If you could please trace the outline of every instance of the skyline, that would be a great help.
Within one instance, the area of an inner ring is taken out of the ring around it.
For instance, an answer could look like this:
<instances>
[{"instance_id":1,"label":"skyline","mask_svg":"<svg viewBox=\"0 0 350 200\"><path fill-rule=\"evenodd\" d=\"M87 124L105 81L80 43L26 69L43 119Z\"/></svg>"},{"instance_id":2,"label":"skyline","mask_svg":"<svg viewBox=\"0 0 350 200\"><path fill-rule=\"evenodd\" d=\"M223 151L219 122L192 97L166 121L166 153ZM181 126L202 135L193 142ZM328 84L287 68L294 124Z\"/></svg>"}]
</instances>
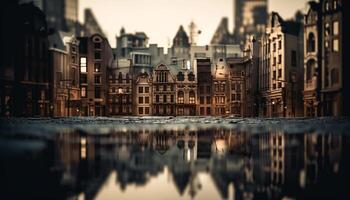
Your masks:
<instances>
[{"instance_id":1,"label":"skyline","mask_svg":"<svg viewBox=\"0 0 350 200\"><path fill-rule=\"evenodd\" d=\"M91 8L108 39L112 47L116 46L115 36L119 34L120 29L124 27L128 33L133 33L137 31L145 32L149 38L149 44L155 43L162 47L168 47L172 44L172 40L181 24L182 24L188 33L188 26L193 19L201 33L197 39L197 45L205 45L209 43L218 25L223 17L228 17L231 32L233 29L233 0L220 0L221 4L216 0L178 0L174 1L166 0L103 0L104 4L99 0L81 0L79 6L79 20L83 22L84 8ZM288 2L289 6L281 0L269 0L269 12L276 11L285 19L291 18L297 10L305 10L306 6L307 0L297 0ZM140 6L142 9L137 8L132 12L126 11L136 6ZM163 29L159 31L159 24L162 24ZM156 19L160 19L157 23L154 23ZM196 8L201 4L201 8ZM181 15L180 13L190 13ZM158 15L163 16L159 18Z\"/></svg>"}]
</instances>

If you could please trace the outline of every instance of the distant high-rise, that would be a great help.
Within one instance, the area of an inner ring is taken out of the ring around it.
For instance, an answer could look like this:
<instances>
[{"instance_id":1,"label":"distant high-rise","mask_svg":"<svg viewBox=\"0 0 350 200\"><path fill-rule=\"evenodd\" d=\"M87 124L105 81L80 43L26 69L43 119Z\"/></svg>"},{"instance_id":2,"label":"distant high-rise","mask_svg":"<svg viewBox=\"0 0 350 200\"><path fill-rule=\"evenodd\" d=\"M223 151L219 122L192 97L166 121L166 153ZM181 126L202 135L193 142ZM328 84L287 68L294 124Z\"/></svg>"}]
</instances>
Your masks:
<instances>
[{"instance_id":1,"label":"distant high-rise","mask_svg":"<svg viewBox=\"0 0 350 200\"><path fill-rule=\"evenodd\" d=\"M45 13L47 22L49 28L52 28L58 31L64 31L68 32L75 33L77 32L78 22L78 0L20 0L19 3L25 3L32 2Z\"/></svg>"},{"instance_id":2,"label":"distant high-rise","mask_svg":"<svg viewBox=\"0 0 350 200\"><path fill-rule=\"evenodd\" d=\"M260 36L264 32L266 24L268 20L268 0L234 0L234 34L236 42L243 44L247 39L251 35Z\"/></svg>"}]
</instances>

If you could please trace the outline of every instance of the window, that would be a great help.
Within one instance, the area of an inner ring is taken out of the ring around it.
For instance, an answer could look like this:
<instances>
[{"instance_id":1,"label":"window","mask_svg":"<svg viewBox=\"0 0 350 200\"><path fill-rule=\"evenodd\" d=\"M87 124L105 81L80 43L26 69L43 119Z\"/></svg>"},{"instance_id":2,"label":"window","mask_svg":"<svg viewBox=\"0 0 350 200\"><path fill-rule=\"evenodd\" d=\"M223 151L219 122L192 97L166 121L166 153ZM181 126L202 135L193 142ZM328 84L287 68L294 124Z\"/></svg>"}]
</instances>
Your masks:
<instances>
[{"instance_id":1,"label":"window","mask_svg":"<svg viewBox=\"0 0 350 200\"><path fill-rule=\"evenodd\" d=\"M184 74L181 72L179 72L177 76L177 80L180 81L184 81Z\"/></svg>"},{"instance_id":2,"label":"window","mask_svg":"<svg viewBox=\"0 0 350 200\"><path fill-rule=\"evenodd\" d=\"M334 0L333 3L333 9L336 10L338 9L338 0Z\"/></svg>"},{"instance_id":3,"label":"window","mask_svg":"<svg viewBox=\"0 0 350 200\"><path fill-rule=\"evenodd\" d=\"M339 39L333 39L333 52L339 52Z\"/></svg>"},{"instance_id":4,"label":"window","mask_svg":"<svg viewBox=\"0 0 350 200\"><path fill-rule=\"evenodd\" d=\"M315 37L313 33L310 33L308 37L307 46L307 52L315 52Z\"/></svg>"},{"instance_id":5,"label":"window","mask_svg":"<svg viewBox=\"0 0 350 200\"><path fill-rule=\"evenodd\" d=\"M167 95L163 95L163 103L166 103L167 101Z\"/></svg>"},{"instance_id":6,"label":"window","mask_svg":"<svg viewBox=\"0 0 350 200\"><path fill-rule=\"evenodd\" d=\"M206 97L206 102L207 104L211 104L211 97L209 96Z\"/></svg>"},{"instance_id":7,"label":"window","mask_svg":"<svg viewBox=\"0 0 350 200\"><path fill-rule=\"evenodd\" d=\"M141 95L143 92L143 87L139 87L138 90Z\"/></svg>"},{"instance_id":8,"label":"window","mask_svg":"<svg viewBox=\"0 0 350 200\"><path fill-rule=\"evenodd\" d=\"M194 81L195 79L195 75L192 73L194 72L190 72L188 75L188 80L190 81Z\"/></svg>"},{"instance_id":9,"label":"window","mask_svg":"<svg viewBox=\"0 0 350 200\"><path fill-rule=\"evenodd\" d=\"M207 114L207 115L211 115L211 108L209 107L208 106L206 110Z\"/></svg>"},{"instance_id":10,"label":"window","mask_svg":"<svg viewBox=\"0 0 350 200\"><path fill-rule=\"evenodd\" d=\"M273 43L273 51L276 52L276 43Z\"/></svg>"},{"instance_id":11,"label":"window","mask_svg":"<svg viewBox=\"0 0 350 200\"><path fill-rule=\"evenodd\" d=\"M338 21L334 21L333 24L333 35L335 35L335 36L339 34L339 22Z\"/></svg>"},{"instance_id":12,"label":"window","mask_svg":"<svg viewBox=\"0 0 350 200\"><path fill-rule=\"evenodd\" d=\"M231 94L231 101L235 101L236 99L236 94Z\"/></svg>"},{"instance_id":13,"label":"window","mask_svg":"<svg viewBox=\"0 0 350 200\"><path fill-rule=\"evenodd\" d=\"M331 71L331 84L333 85L338 83L339 81L339 75L338 70L333 68Z\"/></svg>"},{"instance_id":14,"label":"window","mask_svg":"<svg viewBox=\"0 0 350 200\"><path fill-rule=\"evenodd\" d=\"M145 87L145 93L149 93L149 87Z\"/></svg>"},{"instance_id":15,"label":"window","mask_svg":"<svg viewBox=\"0 0 350 200\"><path fill-rule=\"evenodd\" d=\"M101 72L101 63L95 63L94 66L94 72Z\"/></svg>"},{"instance_id":16,"label":"window","mask_svg":"<svg viewBox=\"0 0 350 200\"><path fill-rule=\"evenodd\" d=\"M273 80L276 80L276 71L273 71Z\"/></svg>"},{"instance_id":17,"label":"window","mask_svg":"<svg viewBox=\"0 0 350 200\"><path fill-rule=\"evenodd\" d=\"M145 107L145 114L147 114L147 116L150 112L149 113L150 109L149 107Z\"/></svg>"},{"instance_id":18,"label":"window","mask_svg":"<svg viewBox=\"0 0 350 200\"><path fill-rule=\"evenodd\" d=\"M178 94L178 103L183 104L184 102L184 92L183 91L179 91Z\"/></svg>"},{"instance_id":19,"label":"window","mask_svg":"<svg viewBox=\"0 0 350 200\"><path fill-rule=\"evenodd\" d=\"M278 77L281 78L282 76L282 69L279 69L278 72Z\"/></svg>"},{"instance_id":20,"label":"window","mask_svg":"<svg viewBox=\"0 0 350 200\"><path fill-rule=\"evenodd\" d=\"M94 56L95 61L96 60L100 60L101 58L101 52L99 51L95 51Z\"/></svg>"},{"instance_id":21,"label":"window","mask_svg":"<svg viewBox=\"0 0 350 200\"><path fill-rule=\"evenodd\" d=\"M204 100L205 98L201 96L200 99L200 104L204 104Z\"/></svg>"},{"instance_id":22,"label":"window","mask_svg":"<svg viewBox=\"0 0 350 200\"><path fill-rule=\"evenodd\" d=\"M139 114L143 114L143 107L139 107Z\"/></svg>"},{"instance_id":23,"label":"window","mask_svg":"<svg viewBox=\"0 0 350 200\"><path fill-rule=\"evenodd\" d=\"M239 93L237 93L236 98L237 101L240 101L241 99L241 94Z\"/></svg>"},{"instance_id":24,"label":"window","mask_svg":"<svg viewBox=\"0 0 350 200\"><path fill-rule=\"evenodd\" d=\"M97 84L101 84L101 75L95 75L94 78L94 83Z\"/></svg>"},{"instance_id":25,"label":"window","mask_svg":"<svg viewBox=\"0 0 350 200\"><path fill-rule=\"evenodd\" d=\"M149 97L145 97L145 103L148 104L149 104Z\"/></svg>"},{"instance_id":26,"label":"window","mask_svg":"<svg viewBox=\"0 0 350 200\"><path fill-rule=\"evenodd\" d=\"M84 73L88 72L87 71L87 62L86 57L81 57L80 60L80 71Z\"/></svg>"},{"instance_id":27,"label":"window","mask_svg":"<svg viewBox=\"0 0 350 200\"><path fill-rule=\"evenodd\" d=\"M122 94L123 92L123 88L119 87L118 90L118 94Z\"/></svg>"},{"instance_id":28,"label":"window","mask_svg":"<svg viewBox=\"0 0 350 200\"><path fill-rule=\"evenodd\" d=\"M159 103L159 95L156 95L156 103Z\"/></svg>"},{"instance_id":29,"label":"window","mask_svg":"<svg viewBox=\"0 0 350 200\"><path fill-rule=\"evenodd\" d=\"M143 104L143 97L139 97L139 104Z\"/></svg>"},{"instance_id":30,"label":"window","mask_svg":"<svg viewBox=\"0 0 350 200\"><path fill-rule=\"evenodd\" d=\"M282 42L283 41L279 40L278 45L278 49L281 50L282 46Z\"/></svg>"},{"instance_id":31,"label":"window","mask_svg":"<svg viewBox=\"0 0 350 200\"><path fill-rule=\"evenodd\" d=\"M276 84L273 84L273 89L276 89Z\"/></svg>"},{"instance_id":32,"label":"window","mask_svg":"<svg viewBox=\"0 0 350 200\"><path fill-rule=\"evenodd\" d=\"M83 84L87 84L87 74L81 74L80 77L80 83Z\"/></svg>"},{"instance_id":33,"label":"window","mask_svg":"<svg viewBox=\"0 0 350 200\"><path fill-rule=\"evenodd\" d=\"M101 98L101 88L99 87L95 87L95 98Z\"/></svg>"},{"instance_id":34,"label":"window","mask_svg":"<svg viewBox=\"0 0 350 200\"><path fill-rule=\"evenodd\" d=\"M278 58L278 64L281 64L282 62L282 55L279 55Z\"/></svg>"},{"instance_id":35,"label":"window","mask_svg":"<svg viewBox=\"0 0 350 200\"><path fill-rule=\"evenodd\" d=\"M278 88L281 88L282 87L282 83L280 82L278 82Z\"/></svg>"},{"instance_id":36,"label":"window","mask_svg":"<svg viewBox=\"0 0 350 200\"><path fill-rule=\"evenodd\" d=\"M325 10L328 11L329 11L330 7L329 2L327 0L325 3Z\"/></svg>"},{"instance_id":37,"label":"window","mask_svg":"<svg viewBox=\"0 0 350 200\"><path fill-rule=\"evenodd\" d=\"M297 64L297 55L295 50L292 50L291 53L291 64L292 66L296 66Z\"/></svg>"},{"instance_id":38,"label":"window","mask_svg":"<svg viewBox=\"0 0 350 200\"><path fill-rule=\"evenodd\" d=\"M194 104L195 102L195 92L194 91L190 91L189 94L189 102L190 104Z\"/></svg>"},{"instance_id":39,"label":"window","mask_svg":"<svg viewBox=\"0 0 350 200\"><path fill-rule=\"evenodd\" d=\"M273 66L276 66L276 57L273 57Z\"/></svg>"},{"instance_id":40,"label":"window","mask_svg":"<svg viewBox=\"0 0 350 200\"><path fill-rule=\"evenodd\" d=\"M325 25L325 34L324 32L325 36L329 36L330 32L330 25L331 24L327 23Z\"/></svg>"},{"instance_id":41,"label":"window","mask_svg":"<svg viewBox=\"0 0 350 200\"><path fill-rule=\"evenodd\" d=\"M85 98L87 95L87 87L82 87L81 90L81 97Z\"/></svg>"}]
</instances>

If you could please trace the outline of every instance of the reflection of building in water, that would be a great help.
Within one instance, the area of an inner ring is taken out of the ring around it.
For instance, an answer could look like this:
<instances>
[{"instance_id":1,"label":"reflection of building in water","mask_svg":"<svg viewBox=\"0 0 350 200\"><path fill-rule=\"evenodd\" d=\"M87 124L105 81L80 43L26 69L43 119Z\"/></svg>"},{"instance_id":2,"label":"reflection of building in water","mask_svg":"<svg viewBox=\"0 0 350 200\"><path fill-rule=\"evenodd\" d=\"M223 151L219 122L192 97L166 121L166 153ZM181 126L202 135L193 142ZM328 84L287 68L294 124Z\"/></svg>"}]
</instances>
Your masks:
<instances>
[{"instance_id":1,"label":"reflection of building in water","mask_svg":"<svg viewBox=\"0 0 350 200\"><path fill-rule=\"evenodd\" d=\"M305 158L303 179L301 185L303 187L307 187L316 183L321 176L325 174L339 173L339 168L342 150L342 136L338 134L322 134L313 133L309 134L305 134L304 138Z\"/></svg>"},{"instance_id":2,"label":"reflection of building in water","mask_svg":"<svg viewBox=\"0 0 350 200\"><path fill-rule=\"evenodd\" d=\"M129 185L144 186L159 175L170 173L169 179L175 186L178 195L195 197L202 189L202 185L206 184L199 179L200 174L206 173L210 175L217 191L223 199L276 199L286 197L299 198L308 197L306 193L311 191L316 195L321 187L329 186L329 180L339 180L332 177L340 174L345 168L342 162L344 140L341 135L308 133L304 134L286 133L279 131L271 131L267 133L252 134L248 132L222 128L217 128L194 130L188 127L173 129L160 128L156 130L146 128L138 130L131 130L125 129L107 134L105 136L88 134L80 131L58 134L56 138L55 151L57 155L55 162L55 168L62 172L61 183L68 188L70 193L83 193L86 199L93 199L96 195L113 168L117 172L116 183L123 192ZM336 185L339 181L332 181Z\"/></svg>"}]
</instances>

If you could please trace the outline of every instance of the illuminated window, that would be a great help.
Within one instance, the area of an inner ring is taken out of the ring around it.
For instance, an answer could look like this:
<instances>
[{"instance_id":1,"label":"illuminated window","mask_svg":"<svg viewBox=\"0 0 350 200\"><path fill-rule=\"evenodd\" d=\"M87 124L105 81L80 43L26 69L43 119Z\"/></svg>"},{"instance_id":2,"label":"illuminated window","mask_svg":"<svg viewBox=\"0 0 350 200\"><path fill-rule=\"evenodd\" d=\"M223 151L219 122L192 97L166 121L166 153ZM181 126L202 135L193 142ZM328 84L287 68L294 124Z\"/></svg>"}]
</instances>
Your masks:
<instances>
[{"instance_id":1,"label":"illuminated window","mask_svg":"<svg viewBox=\"0 0 350 200\"><path fill-rule=\"evenodd\" d=\"M194 91L190 91L189 94L189 102L190 104L194 104L195 102L195 92Z\"/></svg>"},{"instance_id":2,"label":"illuminated window","mask_svg":"<svg viewBox=\"0 0 350 200\"><path fill-rule=\"evenodd\" d=\"M338 35L339 33L339 22L338 21L334 21L333 24L333 35Z\"/></svg>"},{"instance_id":3,"label":"illuminated window","mask_svg":"<svg viewBox=\"0 0 350 200\"><path fill-rule=\"evenodd\" d=\"M81 72L86 73L87 71L87 62L86 57L81 57L80 60L80 66Z\"/></svg>"},{"instance_id":4,"label":"illuminated window","mask_svg":"<svg viewBox=\"0 0 350 200\"><path fill-rule=\"evenodd\" d=\"M335 52L339 52L339 39L333 39L333 51Z\"/></svg>"},{"instance_id":5,"label":"illuminated window","mask_svg":"<svg viewBox=\"0 0 350 200\"><path fill-rule=\"evenodd\" d=\"M81 97L86 97L87 93L87 88L86 87L82 87L81 90Z\"/></svg>"},{"instance_id":6,"label":"illuminated window","mask_svg":"<svg viewBox=\"0 0 350 200\"><path fill-rule=\"evenodd\" d=\"M95 72L101 72L101 63L96 63L95 62L94 67Z\"/></svg>"}]
</instances>

